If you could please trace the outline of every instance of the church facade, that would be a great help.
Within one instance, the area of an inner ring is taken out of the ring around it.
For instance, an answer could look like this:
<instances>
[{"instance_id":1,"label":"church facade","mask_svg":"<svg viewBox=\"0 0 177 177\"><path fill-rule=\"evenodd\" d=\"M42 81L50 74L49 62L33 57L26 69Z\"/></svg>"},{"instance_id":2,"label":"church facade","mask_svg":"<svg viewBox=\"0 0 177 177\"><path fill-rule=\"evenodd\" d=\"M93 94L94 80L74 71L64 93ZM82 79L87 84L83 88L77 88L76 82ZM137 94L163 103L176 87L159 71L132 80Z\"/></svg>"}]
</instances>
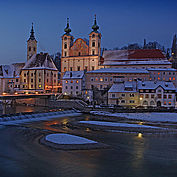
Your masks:
<instances>
[{"instance_id":1,"label":"church facade","mask_svg":"<svg viewBox=\"0 0 177 177\"><path fill-rule=\"evenodd\" d=\"M62 37L62 47L61 66L61 72L63 73L67 71L82 71L84 70L89 71L99 69L100 62L101 58L101 33L98 31L99 27L96 20L96 16L95 15L94 24L92 27L92 31L89 35L89 40L79 38L74 41L74 37L70 34L71 32L68 19L67 20L67 25L65 29L65 33Z\"/></svg>"}]
</instances>

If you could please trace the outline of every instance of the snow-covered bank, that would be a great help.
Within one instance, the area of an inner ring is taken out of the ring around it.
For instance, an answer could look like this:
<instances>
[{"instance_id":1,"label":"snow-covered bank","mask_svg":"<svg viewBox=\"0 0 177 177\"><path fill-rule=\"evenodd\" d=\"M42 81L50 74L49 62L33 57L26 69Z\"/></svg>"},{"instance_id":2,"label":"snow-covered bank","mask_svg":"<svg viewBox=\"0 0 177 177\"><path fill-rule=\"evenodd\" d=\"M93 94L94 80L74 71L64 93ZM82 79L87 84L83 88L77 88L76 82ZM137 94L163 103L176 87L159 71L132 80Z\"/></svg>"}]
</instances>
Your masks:
<instances>
[{"instance_id":1,"label":"snow-covered bank","mask_svg":"<svg viewBox=\"0 0 177 177\"><path fill-rule=\"evenodd\" d=\"M145 125L133 124L124 123L112 122L94 121L79 121L79 123L90 124L103 126L116 127L126 127L131 128L129 127L138 128L146 128L157 129L161 129L160 127L150 126Z\"/></svg>"},{"instance_id":2,"label":"snow-covered bank","mask_svg":"<svg viewBox=\"0 0 177 177\"><path fill-rule=\"evenodd\" d=\"M96 115L108 116L117 117L125 118L129 119L138 120L154 122L170 122L177 123L177 113L168 113L170 112L166 113L167 112L163 113L158 112L146 113L114 113L98 111L92 111L89 113Z\"/></svg>"},{"instance_id":3,"label":"snow-covered bank","mask_svg":"<svg viewBox=\"0 0 177 177\"><path fill-rule=\"evenodd\" d=\"M97 142L81 137L73 135L71 135L62 133L60 134L50 134L45 137L46 141L47 141L57 144L66 144L64 145L73 144L90 144L97 143Z\"/></svg>"},{"instance_id":4,"label":"snow-covered bank","mask_svg":"<svg viewBox=\"0 0 177 177\"><path fill-rule=\"evenodd\" d=\"M0 116L0 125L15 125L27 123L37 121L48 120L54 118L62 117L67 116L77 116L82 114L80 113L79 113L74 110L70 110L66 111L52 112L45 113L29 114L16 116L6 117L1 118Z\"/></svg>"}]
</instances>

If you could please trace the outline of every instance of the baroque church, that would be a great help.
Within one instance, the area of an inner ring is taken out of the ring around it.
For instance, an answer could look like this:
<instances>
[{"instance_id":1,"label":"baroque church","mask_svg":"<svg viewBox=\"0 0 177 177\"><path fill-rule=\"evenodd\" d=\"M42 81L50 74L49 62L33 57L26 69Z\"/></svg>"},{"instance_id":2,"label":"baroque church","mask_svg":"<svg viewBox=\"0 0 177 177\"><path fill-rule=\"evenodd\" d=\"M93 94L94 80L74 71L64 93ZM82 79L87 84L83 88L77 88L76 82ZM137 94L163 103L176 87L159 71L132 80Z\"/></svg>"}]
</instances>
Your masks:
<instances>
[{"instance_id":1,"label":"baroque church","mask_svg":"<svg viewBox=\"0 0 177 177\"><path fill-rule=\"evenodd\" d=\"M99 67L101 60L101 33L98 31L99 27L97 24L96 16L95 14L94 24L93 24L91 33L89 35L89 40L79 38L74 41L74 37L71 34L71 30L69 26L69 19L67 19L67 25L65 29L64 28L65 33L62 37L62 46L61 65L61 72L63 73L67 71L84 71L82 70L88 71L95 70L99 69Z\"/></svg>"}]
</instances>

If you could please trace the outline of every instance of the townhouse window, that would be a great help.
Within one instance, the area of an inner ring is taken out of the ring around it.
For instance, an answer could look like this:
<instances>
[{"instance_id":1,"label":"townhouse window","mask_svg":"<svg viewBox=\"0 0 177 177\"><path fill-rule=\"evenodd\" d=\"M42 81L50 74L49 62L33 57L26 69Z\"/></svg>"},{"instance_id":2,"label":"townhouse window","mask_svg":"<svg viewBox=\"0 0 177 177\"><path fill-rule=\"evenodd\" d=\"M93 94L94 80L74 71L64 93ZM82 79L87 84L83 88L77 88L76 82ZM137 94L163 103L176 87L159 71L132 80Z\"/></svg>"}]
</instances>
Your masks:
<instances>
[{"instance_id":1,"label":"townhouse window","mask_svg":"<svg viewBox=\"0 0 177 177\"><path fill-rule=\"evenodd\" d=\"M16 79L16 82L18 82L18 79Z\"/></svg>"},{"instance_id":2,"label":"townhouse window","mask_svg":"<svg viewBox=\"0 0 177 177\"><path fill-rule=\"evenodd\" d=\"M31 79L31 83L33 83L33 79Z\"/></svg>"},{"instance_id":3,"label":"townhouse window","mask_svg":"<svg viewBox=\"0 0 177 177\"><path fill-rule=\"evenodd\" d=\"M56 77L56 74L54 74L54 77Z\"/></svg>"},{"instance_id":4,"label":"townhouse window","mask_svg":"<svg viewBox=\"0 0 177 177\"><path fill-rule=\"evenodd\" d=\"M54 83L56 83L56 80L54 80Z\"/></svg>"},{"instance_id":5,"label":"townhouse window","mask_svg":"<svg viewBox=\"0 0 177 177\"><path fill-rule=\"evenodd\" d=\"M73 89L73 86L71 86L71 89Z\"/></svg>"},{"instance_id":6,"label":"townhouse window","mask_svg":"<svg viewBox=\"0 0 177 177\"><path fill-rule=\"evenodd\" d=\"M115 94L112 94L112 98L115 98Z\"/></svg>"},{"instance_id":7,"label":"townhouse window","mask_svg":"<svg viewBox=\"0 0 177 177\"><path fill-rule=\"evenodd\" d=\"M172 99L172 95L168 95L168 98L171 99Z\"/></svg>"},{"instance_id":8,"label":"townhouse window","mask_svg":"<svg viewBox=\"0 0 177 177\"><path fill-rule=\"evenodd\" d=\"M112 77L110 77L110 81L112 81Z\"/></svg>"},{"instance_id":9,"label":"townhouse window","mask_svg":"<svg viewBox=\"0 0 177 177\"><path fill-rule=\"evenodd\" d=\"M39 73L39 78L41 75L41 73Z\"/></svg>"},{"instance_id":10,"label":"townhouse window","mask_svg":"<svg viewBox=\"0 0 177 177\"><path fill-rule=\"evenodd\" d=\"M31 47L29 47L29 51L31 51Z\"/></svg>"},{"instance_id":11,"label":"townhouse window","mask_svg":"<svg viewBox=\"0 0 177 177\"><path fill-rule=\"evenodd\" d=\"M34 46L33 50L36 51L36 48Z\"/></svg>"},{"instance_id":12,"label":"townhouse window","mask_svg":"<svg viewBox=\"0 0 177 177\"><path fill-rule=\"evenodd\" d=\"M166 99L167 99L167 95L164 95L163 98Z\"/></svg>"},{"instance_id":13,"label":"townhouse window","mask_svg":"<svg viewBox=\"0 0 177 177\"><path fill-rule=\"evenodd\" d=\"M98 77L97 78L96 76L95 81L98 81Z\"/></svg>"},{"instance_id":14,"label":"townhouse window","mask_svg":"<svg viewBox=\"0 0 177 177\"><path fill-rule=\"evenodd\" d=\"M125 103L125 100L121 100L121 103Z\"/></svg>"},{"instance_id":15,"label":"townhouse window","mask_svg":"<svg viewBox=\"0 0 177 177\"><path fill-rule=\"evenodd\" d=\"M169 102L168 105L171 105L171 102Z\"/></svg>"},{"instance_id":16,"label":"townhouse window","mask_svg":"<svg viewBox=\"0 0 177 177\"><path fill-rule=\"evenodd\" d=\"M79 67L78 65L77 70L80 71L80 66Z\"/></svg>"},{"instance_id":17,"label":"townhouse window","mask_svg":"<svg viewBox=\"0 0 177 177\"><path fill-rule=\"evenodd\" d=\"M65 88L67 89L69 87L66 86Z\"/></svg>"},{"instance_id":18,"label":"townhouse window","mask_svg":"<svg viewBox=\"0 0 177 177\"><path fill-rule=\"evenodd\" d=\"M73 83L73 80L69 81L72 83Z\"/></svg>"},{"instance_id":19,"label":"townhouse window","mask_svg":"<svg viewBox=\"0 0 177 177\"><path fill-rule=\"evenodd\" d=\"M76 81L77 85L79 82L77 79Z\"/></svg>"},{"instance_id":20,"label":"townhouse window","mask_svg":"<svg viewBox=\"0 0 177 177\"><path fill-rule=\"evenodd\" d=\"M130 97L134 97L134 94L130 94Z\"/></svg>"},{"instance_id":21,"label":"townhouse window","mask_svg":"<svg viewBox=\"0 0 177 177\"><path fill-rule=\"evenodd\" d=\"M125 94L121 94L122 97L125 97Z\"/></svg>"},{"instance_id":22,"label":"townhouse window","mask_svg":"<svg viewBox=\"0 0 177 177\"><path fill-rule=\"evenodd\" d=\"M79 94L77 90L76 93L77 96Z\"/></svg>"},{"instance_id":23,"label":"townhouse window","mask_svg":"<svg viewBox=\"0 0 177 177\"><path fill-rule=\"evenodd\" d=\"M103 78L101 77L100 76L100 81L103 82Z\"/></svg>"},{"instance_id":24,"label":"townhouse window","mask_svg":"<svg viewBox=\"0 0 177 177\"><path fill-rule=\"evenodd\" d=\"M164 101L164 105L166 105L166 101Z\"/></svg>"},{"instance_id":25,"label":"townhouse window","mask_svg":"<svg viewBox=\"0 0 177 177\"><path fill-rule=\"evenodd\" d=\"M100 85L100 89L104 88L102 87L104 86Z\"/></svg>"},{"instance_id":26,"label":"townhouse window","mask_svg":"<svg viewBox=\"0 0 177 177\"><path fill-rule=\"evenodd\" d=\"M91 76L90 81L92 81L93 83L94 79L93 76L92 78Z\"/></svg>"},{"instance_id":27,"label":"townhouse window","mask_svg":"<svg viewBox=\"0 0 177 177\"><path fill-rule=\"evenodd\" d=\"M49 75L49 73L47 73L47 78Z\"/></svg>"},{"instance_id":28,"label":"townhouse window","mask_svg":"<svg viewBox=\"0 0 177 177\"><path fill-rule=\"evenodd\" d=\"M140 90L141 94L143 91L144 90Z\"/></svg>"},{"instance_id":29,"label":"townhouse window","mask_svg":"<svg viewBox=\"0 0 177 177\"><path fill-rule=\"evenodd\" d=\"M65 83L67 84L68 82L66 79Z\"/></svg>"},{"instance_id":30,"label":"townhouse window","mask_svg":"<svg viewBox=\"0 0 177 177\"><path fill-rule=\"evenodd\" d=\"M145 94L145 98L149 98L149 94Z\"/></svg>"},{"instance_id":31,"label":"townhouse window","mask_svg":"<svg viewBox=\"0 0 177 177\"><path fill-rule=\"evenodd\" d=\"M159 93L161 93L161 90L158 90Z\"/></svg>"},{"instance_id":32,"label":"townhouse window","mask_svg":"<svg viewBox=\"0 0 177 177\"><path fill-rule=\"evenodd\" d=\"M104 80L105 80L106 83L108 80L107 76Z\"/></svg>"},{"instance_id":33,"label":"townhouse window","mask_svg":"<svg viewBox=\"0 0 177 177\"><path fill-rule=\"evenodd\" d=\"M130 100L129 103L135 103L135 101L134 100Z\"/></svg>"},{"instance_id":34,"label":"townhouse window","mask_svg":"<svg viewBox=\"0 0 177 177\"><path fill-rule=\"evenodd\" d=\"M31 77L33 77L33 73L31 73Z\"/></svg>"},{"instance_id":35,"label":"townhouse window","mask_svg":"<svg viewBox=\"0 0 177 177\"><path fill-rule=\"evenodd\" d=\"M161 94L157 94L157 95L160 100L162 97L162 95Z\"/></svg>"},{"instance_id":36,"label":"townhouse window","mask_svg":"<svg viewBox=\"0 0 177 177\"><path fill-rule=\"evenodd\" d=\"M151 98L154 98L154 94L153 95L152 93Z\"/></svg>"},{"instance_id":37,"label":"townhouse window","mask_svg":"<svg viewBox=\"0 0 177 177\"><path fill-rule=\"evenodd\" d=\"M72 71L72 67L70 67L70 71Z\"/></svg>"},{"instance_id":38,"label":"townhouse window","mask_svg":"<svg viewBox=\"0 0 177 177\"><path fill-rule=\"evenodd\" d=\"M78 86L76 86L76 89L78 89Z\"/></svg>"},{"instance_id":39,"label":"townhouse window","mask_svg":"<svg viewBox=\"0 0 177 177\"><path fill-rule=\"evenodd\" d=\"M66 67L64 67L64 72L66 72Z\"/></svg>"}]
</instances>

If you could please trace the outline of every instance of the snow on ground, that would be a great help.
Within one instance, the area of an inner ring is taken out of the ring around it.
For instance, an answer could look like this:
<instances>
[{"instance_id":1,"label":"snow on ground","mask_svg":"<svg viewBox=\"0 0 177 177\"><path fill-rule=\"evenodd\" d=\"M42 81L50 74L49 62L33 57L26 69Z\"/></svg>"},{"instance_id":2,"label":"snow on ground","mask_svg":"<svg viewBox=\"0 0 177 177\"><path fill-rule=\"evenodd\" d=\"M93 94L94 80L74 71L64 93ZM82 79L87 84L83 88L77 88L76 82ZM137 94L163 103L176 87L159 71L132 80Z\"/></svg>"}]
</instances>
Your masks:
<instances>
[{"instance_id":1,"label":"snow on ground","mask_svg":"<svg viewBox=\"0 0 177 177\"><path fill-rule=\"evenodd\" d=\"M92 111L89 113L97 115L111 116L116 117L123 117L123 118L139 120L155 122L170 122L177 123L177 113L173 113L165 112L166 113L159 112L143 113L115 113L96 111Z\"/></svg>"},{"instance_id":2,"label":"snow on ground","mask_svg":"<svg viewBox=\"0 0 177 177\"><path fill-rule=\"evenodd\" d=\"M162 129L159 127L151 126L143 125L135 124L121 123L110 122L98 121L78 121L81 123L90 124L103 126L118 127L125 127L132 128L130 127L137 128L147 128L158 129Z\"/></svg>"},{"instance_id":3,"label":"snow on ground","mask_svg":"<svg viewBox=\"0 0 177 177\"><path fill-rule=\"evenodd\" d=\"M91 144L96 143L98 142L94 141L81 137L73 135L66 134L60 133L62 134L50 134L45 137L46 140L53 143L63 145L63 144L66 145L87 144Z\"/></svg>"}]
</instances>

